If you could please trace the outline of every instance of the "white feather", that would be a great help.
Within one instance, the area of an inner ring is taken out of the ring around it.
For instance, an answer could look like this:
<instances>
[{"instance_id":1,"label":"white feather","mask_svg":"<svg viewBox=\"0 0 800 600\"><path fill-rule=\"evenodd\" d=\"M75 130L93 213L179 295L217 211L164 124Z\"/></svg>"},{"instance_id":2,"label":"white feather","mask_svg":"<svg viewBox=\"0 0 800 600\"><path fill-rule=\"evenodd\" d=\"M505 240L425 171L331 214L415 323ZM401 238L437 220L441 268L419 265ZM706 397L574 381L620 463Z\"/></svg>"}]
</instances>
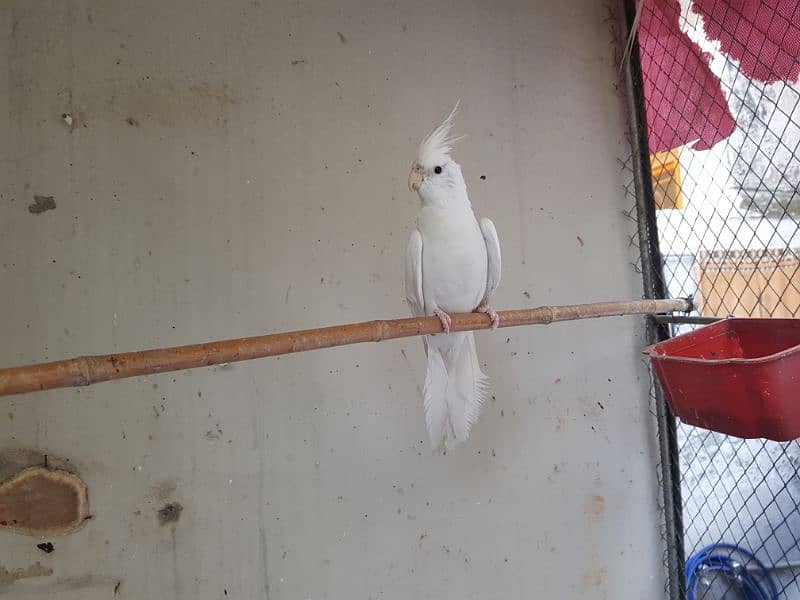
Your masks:
<instances>
[{"instance_id":1,"label":"white feather","mask_svg":"<svg viewBox=\"0 0 800 600\"><path fill-rule=\"evenodd\" d=\"M429 349L427 353L427 371L423 391L423 399L426 424L432 452L436 453L444 449L444 445L450 424L448 404L445 400L448 380L448 376L442 353L437 350L433 351Z\"/></svg>"},{"instance_id":2,"label":"white feather","mask_svg":"<svg viewBox=\"0 0 800 600\"><path fill-rule=\"evenodd\" d=\"M495 227L492 221L487 218L482 218L479 223L486 247L488 260L487 277L487 285L483 300L484 303L489 303L492 295L498 286L501 276L501 255L499 241Z\"/></svg>"},{"instance_id":3,"label":"white feather","mask_svg":"<svg viewBox=\"0 0 800 600\"><path fill-rule=\"evenodd\" d=\"M405 283L406 301L413 315L417 317L424 316L424 300L422 286L422 237L418 229L414 228L409 238L406 254Z\"/></svg>"},{"instance_id":4,"label":"white feather","mask_svg":"<svg viewBox=\"0 0 800 600\"><path fill-rule=\"evenodd\" d=\"M440 124L423 139L419 146L418 152L417 163L427 170L438 165L443 165L451 160L450 154L454 145L462 137L454 138L450 136L455 116L459 107L460 101L457 101L454 107L450 113L441 124Z\"/></svg>"},{"instance_id":5,"label":"white feather","mask_svg":"<svg viewBox=\"0 0 800 600\"><path fill-rule=\"evenodd\" d=\"M480 369L473 332L463 332L442 336L428 336L426 340L428 348L428 371L423 393L427 427L432 449L436 451L462 443L466 441L474 424L478 421L485 401L489 394L490 380Z\"/></svg>"}]
</instances>

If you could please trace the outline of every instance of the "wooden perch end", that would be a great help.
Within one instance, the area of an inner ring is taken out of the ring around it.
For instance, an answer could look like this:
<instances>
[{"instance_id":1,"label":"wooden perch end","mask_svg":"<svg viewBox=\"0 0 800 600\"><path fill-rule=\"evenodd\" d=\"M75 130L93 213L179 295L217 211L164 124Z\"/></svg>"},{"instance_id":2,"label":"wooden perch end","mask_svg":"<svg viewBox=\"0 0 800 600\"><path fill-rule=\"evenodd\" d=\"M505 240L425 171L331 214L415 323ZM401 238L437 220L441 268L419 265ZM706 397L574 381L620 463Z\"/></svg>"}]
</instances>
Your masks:
<instances>
[{"instance_id":1,"label":"wooden perch end","mask_svg":"<svg viewBox=\"0 0 800 600\"><path fill-rule=\"evenodd\" d=\"M74 474L60 470L51 470L41 465L27 468L0 484L0 530L4 529L30 536L56 536L63 535L76 531L90 518L89 512L88 489L84 482Z\"/></svg>"},{"instance_id":2,"label":"wooden perch end","mask_svg":"<svg viewBox=\"0 0 800 600\"><path fill-rule=\"evenodd\" d=\"M442 326L437 316L374 321L168 348L78 358L4 369L0 369L0 396L66 387L84 386L104 381L248 360L338 346L441 333ZM499 311L501 328L599 317L691 311L691 302L685 298L664 300L642 300L545 307ZM452 314L451 332L490 329L490 319L485 313Z\"/></svg>"}]
</instances>

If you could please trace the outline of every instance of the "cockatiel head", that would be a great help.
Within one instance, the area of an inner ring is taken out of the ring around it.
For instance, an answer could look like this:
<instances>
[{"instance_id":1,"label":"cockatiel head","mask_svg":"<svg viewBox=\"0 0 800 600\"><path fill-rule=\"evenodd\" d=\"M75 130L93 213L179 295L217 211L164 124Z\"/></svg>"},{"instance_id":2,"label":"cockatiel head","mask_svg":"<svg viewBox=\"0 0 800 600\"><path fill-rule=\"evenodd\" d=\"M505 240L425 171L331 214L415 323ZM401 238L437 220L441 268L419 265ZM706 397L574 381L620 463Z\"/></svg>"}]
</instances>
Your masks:
<instances>
[{"instance_id":1,"label":"cockatiel head","mask_svg":"<svg viewBox=\"0 0 800 600\"><path fill-rule=\"evenodd\" d=\"M453 138L450 134L459 103L458 102L444 121L439 125L420 143L417 157L412 166L408 181L410 190L417 192L423 204L444 208L466 199L466 187L460 165L454 161L450 155L454 144L459 138Z\"/></svg>"}]
</instances>

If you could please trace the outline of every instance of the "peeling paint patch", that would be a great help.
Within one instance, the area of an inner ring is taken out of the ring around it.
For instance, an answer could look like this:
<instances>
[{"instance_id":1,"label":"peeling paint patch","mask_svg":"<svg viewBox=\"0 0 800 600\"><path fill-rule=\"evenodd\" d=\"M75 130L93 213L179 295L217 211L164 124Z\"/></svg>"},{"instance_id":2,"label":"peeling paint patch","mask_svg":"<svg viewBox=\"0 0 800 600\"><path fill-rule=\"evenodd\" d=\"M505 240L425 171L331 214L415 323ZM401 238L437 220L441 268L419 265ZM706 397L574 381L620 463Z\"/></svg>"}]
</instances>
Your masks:
<instances>
[{"instance_id":1,"label":"peeling paint patch","mask_svg":"<svg viewBox=\"0 0 800 600\"><path fill-rule=\"evenodd\" d=\"M40 214L49 210L54 210L56 207L56 203L53 196L34 195L34 202L28 206L29 212L33 214Z\"/></svg>"}]
</instances>

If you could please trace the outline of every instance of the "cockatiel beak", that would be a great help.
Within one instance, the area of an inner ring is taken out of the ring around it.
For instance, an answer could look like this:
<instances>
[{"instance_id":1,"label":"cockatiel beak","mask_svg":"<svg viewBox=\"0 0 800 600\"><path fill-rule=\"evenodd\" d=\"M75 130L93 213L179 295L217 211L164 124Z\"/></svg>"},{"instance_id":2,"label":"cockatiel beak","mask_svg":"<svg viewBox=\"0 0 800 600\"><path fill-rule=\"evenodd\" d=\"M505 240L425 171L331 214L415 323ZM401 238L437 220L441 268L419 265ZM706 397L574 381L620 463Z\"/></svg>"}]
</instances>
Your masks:
<instances>
[{"instance_id":1,"label":"cockatiel beak","mask_svg":"<svg viewBox=\"0 0 800 600\"><path fill-rule=\"evenodd\" d=\"M419 189L424 179L423 174L423 170L421 166L417 164L414 164L411 171L409 175L408 182L409 189L414 192L418 192Z\"/></svg>"}]
</instances>

